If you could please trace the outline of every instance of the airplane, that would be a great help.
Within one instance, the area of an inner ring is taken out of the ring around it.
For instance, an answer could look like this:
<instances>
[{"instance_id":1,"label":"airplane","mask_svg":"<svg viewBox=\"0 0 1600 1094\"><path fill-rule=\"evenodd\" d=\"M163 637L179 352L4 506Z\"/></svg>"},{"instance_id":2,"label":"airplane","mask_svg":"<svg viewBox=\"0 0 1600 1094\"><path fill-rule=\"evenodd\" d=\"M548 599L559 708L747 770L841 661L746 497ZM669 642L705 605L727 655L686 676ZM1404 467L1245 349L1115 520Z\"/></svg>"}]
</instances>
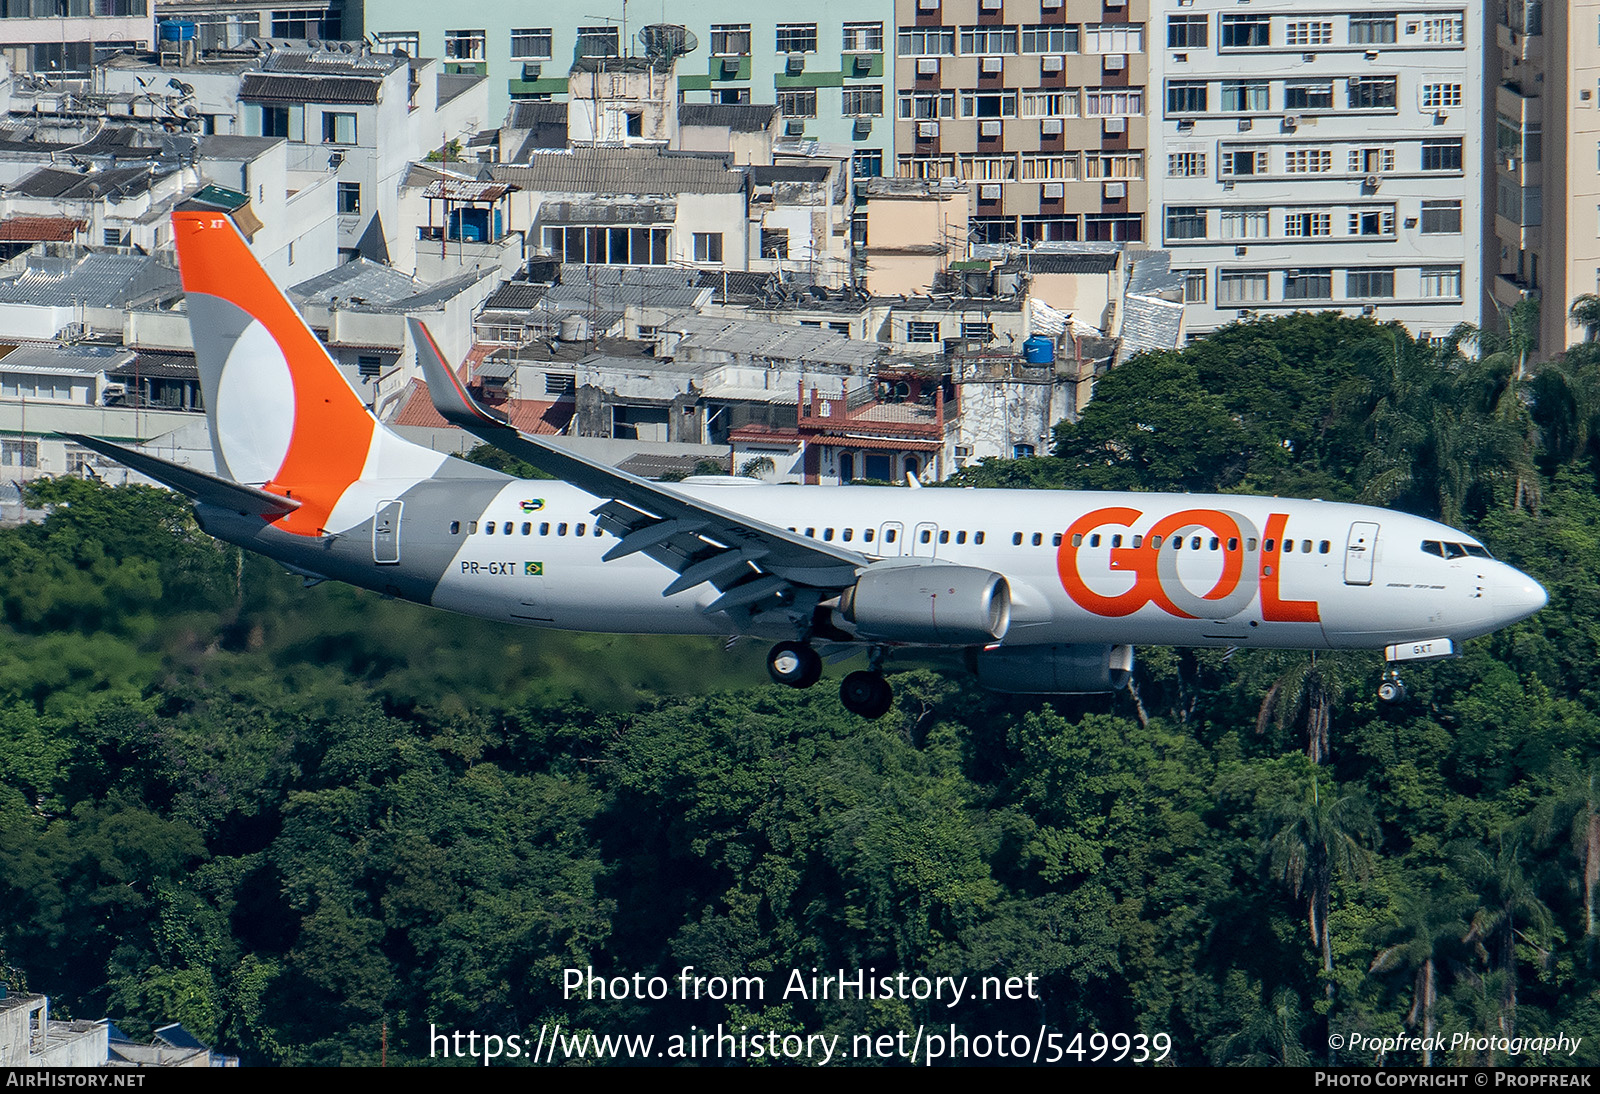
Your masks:
<instances>
[{"instance_id":1,"label":"airplane","mask_svg":"<svg viewBox=\"0 0 1600 1094\"><path fill-rule=\"evenodd\" d=\"M87 435L71 438L189 496L207 533L276 560L309 580L333 579L446 610L537 627L624 633L753 636L771 640L768 670L777 683L803 689L820 680L824 658L866 652L869 666L842 678L843 706L864 718L883 717L894 699L881 667L889 655L958 651L984 687L1029 694L1112 693L1128 685L1136 645L1296 649L1383 649L1382 700L1406 697L1397 665L1458 655L1461 642L1529 617L1547 603L1539 582L1494 558L1475 537L1421 517L1359 505L1270 497L766 484L730 476L695 476L674 484L651 482L518 430L475 399L420 322L411 327L431 397L445 419L556 478L526 481L410 443L374 418L299 314L254 259L232 220L218 213L180 211L172 219L215 459L214 475Z\"/></svg>"}]
</instances>

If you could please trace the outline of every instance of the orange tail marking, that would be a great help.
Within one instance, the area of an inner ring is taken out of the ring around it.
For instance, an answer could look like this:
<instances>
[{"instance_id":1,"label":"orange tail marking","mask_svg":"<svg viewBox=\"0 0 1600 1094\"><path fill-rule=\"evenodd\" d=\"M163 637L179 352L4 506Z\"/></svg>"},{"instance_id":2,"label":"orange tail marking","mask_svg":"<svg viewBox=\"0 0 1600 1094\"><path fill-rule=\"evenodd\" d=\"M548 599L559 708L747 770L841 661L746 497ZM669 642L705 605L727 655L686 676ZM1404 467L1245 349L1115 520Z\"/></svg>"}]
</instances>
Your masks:
<instances>
[{"instance_id":1,"label":"orange tail marking","mask_svg":"<svg viewBox=\"0 0 1600 1094\"><path fill-rule=\"evenodd\" d=\"M294 391L295 422L289 449L267 490L302 501L301 507L276 521L276 526L300 535L319 536L332 509L346 489L362 475L377 424L298 313L258 263L234 225L221 214L176 211L172 216L184 292L206 294L228 301L259 321L276 341L289 365Z\"/></svg>"}]
</instances>

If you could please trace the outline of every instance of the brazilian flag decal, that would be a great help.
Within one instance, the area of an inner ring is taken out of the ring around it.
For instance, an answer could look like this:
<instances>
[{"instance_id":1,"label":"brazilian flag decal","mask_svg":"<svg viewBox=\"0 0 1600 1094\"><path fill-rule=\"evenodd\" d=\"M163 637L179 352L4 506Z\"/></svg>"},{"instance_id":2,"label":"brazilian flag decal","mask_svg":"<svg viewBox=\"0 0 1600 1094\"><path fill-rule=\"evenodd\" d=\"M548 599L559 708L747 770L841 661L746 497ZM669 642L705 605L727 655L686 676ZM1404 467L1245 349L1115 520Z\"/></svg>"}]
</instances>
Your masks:
<instances>
[{"instance_id":1,"label":"brazilian flag decal","mask_svg":"<svg viewBox=\"0 0 1600 1094\"><path fill-rule=\"evenodd\" d=\"M525 564L525 576L544 576L543 563L536 561L527 561Z\"/></svg>"}]
</instances>

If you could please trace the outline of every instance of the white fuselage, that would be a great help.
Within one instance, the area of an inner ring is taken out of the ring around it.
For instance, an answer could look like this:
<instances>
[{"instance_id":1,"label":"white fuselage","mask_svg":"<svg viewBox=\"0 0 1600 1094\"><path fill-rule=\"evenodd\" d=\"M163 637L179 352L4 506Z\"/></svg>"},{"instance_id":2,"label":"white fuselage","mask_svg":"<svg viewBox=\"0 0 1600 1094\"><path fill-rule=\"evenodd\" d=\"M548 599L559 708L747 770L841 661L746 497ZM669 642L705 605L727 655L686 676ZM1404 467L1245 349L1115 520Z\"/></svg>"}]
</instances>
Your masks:
<instances>
[{"instance_id":1,"label":"white fuselage","mask_svg":"<svg viewBox=\"0 0 1600 1094\"><path fill-rule=\"evenodd\" d=\"M1003 644L1095 643L1373 649L1397 642L1478 636L1530 613L1543 603L1543 591L1523 573L1490 558L1473 537L1416 516L1340 503L1255 497L1083 492L684 484L673 489L740 514L869 556L957 564L1002 573L1010 584L1013 616ZM431 602L448 610L547 627L623 633L728 634L734 629L726 616L703 611L720 594L709 584L664 598L661 592L676 574L642 554L601 561L618 540L597 530L592 512L601 500L557 481L517 481L506 486L487 510L402 526L399 549L429 539L451 543L454 556Z\"/></svg>"}]
</instances>

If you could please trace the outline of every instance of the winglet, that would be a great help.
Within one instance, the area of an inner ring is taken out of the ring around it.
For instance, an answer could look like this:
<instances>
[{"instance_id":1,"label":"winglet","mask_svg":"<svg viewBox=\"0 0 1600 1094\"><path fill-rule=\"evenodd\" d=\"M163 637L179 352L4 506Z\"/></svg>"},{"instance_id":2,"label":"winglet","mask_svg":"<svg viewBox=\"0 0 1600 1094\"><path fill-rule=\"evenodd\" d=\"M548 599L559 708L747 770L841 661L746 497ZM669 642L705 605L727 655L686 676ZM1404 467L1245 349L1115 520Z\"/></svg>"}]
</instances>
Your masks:
<instances>
[{"instance_id":1,"label":"winglet","mask_svg":"<svg viewBox=\"0 0 1600 1094\"><path fill-rule=\"evenodd\" d=\"M481 406L472 396L453 369L449 366L427 328L419 319L407 319L419 361L435 409L450 423L466 428L485 425L510 426L507 421Z\"/></svg>"}]
</instances>

